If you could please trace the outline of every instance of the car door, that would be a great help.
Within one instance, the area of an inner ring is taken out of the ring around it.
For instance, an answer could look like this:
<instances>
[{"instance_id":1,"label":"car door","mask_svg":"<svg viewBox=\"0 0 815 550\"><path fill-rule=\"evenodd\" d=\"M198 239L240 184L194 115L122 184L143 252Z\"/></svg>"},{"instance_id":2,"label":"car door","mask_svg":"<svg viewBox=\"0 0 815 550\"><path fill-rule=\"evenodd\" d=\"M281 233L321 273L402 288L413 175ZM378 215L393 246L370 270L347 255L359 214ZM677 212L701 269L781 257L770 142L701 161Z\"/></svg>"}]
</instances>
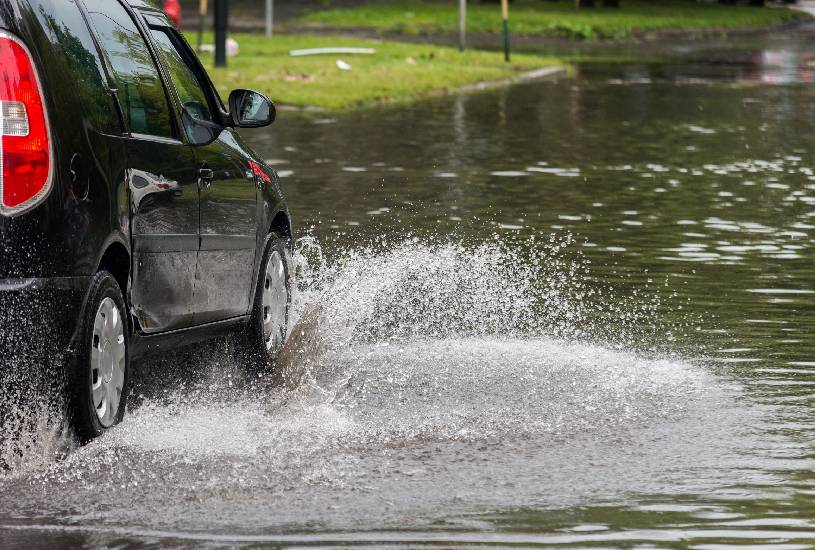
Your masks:
<instances>
[{"instance_id":1,"label":"car door","mask_svg":"<svg viewBox=\"0 0 815 550\"><path fill-rule=\"evenodd\" d=\"M201 284L201 292L196 295L196 304L208 318L235 316L245 314L250 308L249 302L253 280L257 238L257 204L258 200L257 179L240 151L231 129L227 129L212 143L196 150L197 155L202 164L212 169L213 178L210 184L201 188L201 246L198 258L198 280Z\"/></svg>"},{"instance_id":2,"label":"car door","mask_svg":"<svg viewBox=\"0 0 815 550\"><path fill-rule=\"evenodd\" d=\"M217 113L222 107L193 52L175 29L155 18L148 18L150 34L161 56L178 96L178 106L185 132L192 147L200 172L200 246L195 280L194 303L196 325L246 314L249 310L256 251L258 194L257 181L232 130L219 126Z\"/></svg>"},{"instance_id":3,"label":"car door","mask_svg":"<svg viewBox=\"0 0 815 550\"><path fill-rule=\"evenodd\" d=\"M154 58L132 14L117 0L86 2L88 16L113 73L118 97L128 131L124 149L127 155L127 187L129 192L131 237L132 241L131 306L143 332L151 333L186 327L193 324L193 305L195 269L199 245L199 208L198 175L195 156L191 148L181 141L179 125L172 112L169 99Z\"/></svg>"}]
</instances>

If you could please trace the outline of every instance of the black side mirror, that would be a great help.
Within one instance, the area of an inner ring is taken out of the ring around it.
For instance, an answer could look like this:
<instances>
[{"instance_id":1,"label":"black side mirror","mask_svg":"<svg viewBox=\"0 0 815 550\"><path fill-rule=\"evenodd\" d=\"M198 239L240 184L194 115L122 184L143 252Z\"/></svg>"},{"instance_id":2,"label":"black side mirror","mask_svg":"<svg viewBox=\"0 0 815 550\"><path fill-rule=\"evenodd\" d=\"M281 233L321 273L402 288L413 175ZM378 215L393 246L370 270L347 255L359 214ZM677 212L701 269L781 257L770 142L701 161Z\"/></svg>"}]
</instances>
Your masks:
<instances>
[{"instance_id":1,"label":"black side mirror","mask_svg":"<svg viewBox=\"0 0 815 550\"><path fill-rule=\"evenodd\" d=\"M275 120L276 114L276 110L274 104L264 95L251 90L242 89L238 89L231 92L229 98L230 113L233 125L240 128L254 128L266 126L270 124Z\"/></svg>"},{"instance_id":2,"label":"black side mirror","mask_svg":"<svg viewBox=\"0 0 815 550\"><path fill-rule=\"evenodd\" d=\"M210 143L215 140L224 127L211 121L211 116L208 109L200 103L195 101L188 101L183 104L182 113L182 122L189 140L192 145L201 145Z\"/></svg>"}]
</instances>

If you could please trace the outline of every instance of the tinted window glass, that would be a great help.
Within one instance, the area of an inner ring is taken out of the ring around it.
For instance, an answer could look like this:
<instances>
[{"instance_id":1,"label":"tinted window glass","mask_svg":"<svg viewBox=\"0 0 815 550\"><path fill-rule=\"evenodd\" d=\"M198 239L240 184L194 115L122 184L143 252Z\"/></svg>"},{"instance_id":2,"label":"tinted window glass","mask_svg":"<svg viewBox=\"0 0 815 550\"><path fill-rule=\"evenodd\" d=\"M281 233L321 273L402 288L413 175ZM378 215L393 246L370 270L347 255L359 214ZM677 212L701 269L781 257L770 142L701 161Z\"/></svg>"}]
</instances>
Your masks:
<instances>
[{"instance_id":1,"label":"tinted window glass","mask_svg":"<svg viewBox=\"0 0 815 550\"><path fill-rule=\"evenodd\" d=\"M88 2L89 14L99 36L103 48L108 54L116 79L120 101L132 132L165 137L173 137L171 118L166 95L158 72L144 40L130 16L116 0Z\"/></svg>"},{"instance_id":2,"label":"tinted window glass","mask_svg":"<svg viewBox=\"0 0 815 550\"><path fill-rule=\"evenodd\" d=\"M180 100L183 109L182 118L186 133L191 142L195 144L211 141L215 136L211 124L215 120L209 99L205 89L206 85L199 75L198 68L190 53L170 29L163 27L151 27L151 34L160 51Z\"/></svg>"},{"instance_id":3,"label":"tinted window glass","mask_svg":"<svg viewBox=\"0 0 815 550\"><path fill-rule=\"evenodd\" d=\"M52 11L59 14L59 18L48 17L46 24L53 33L64 51L70 72L75 77L75 81L86 117L97 131L108 133L119 133L122 128L107 86L98 53L84 19L75 3L71 0L57 0L58 7Z\"/></svg>"}]
</instances>

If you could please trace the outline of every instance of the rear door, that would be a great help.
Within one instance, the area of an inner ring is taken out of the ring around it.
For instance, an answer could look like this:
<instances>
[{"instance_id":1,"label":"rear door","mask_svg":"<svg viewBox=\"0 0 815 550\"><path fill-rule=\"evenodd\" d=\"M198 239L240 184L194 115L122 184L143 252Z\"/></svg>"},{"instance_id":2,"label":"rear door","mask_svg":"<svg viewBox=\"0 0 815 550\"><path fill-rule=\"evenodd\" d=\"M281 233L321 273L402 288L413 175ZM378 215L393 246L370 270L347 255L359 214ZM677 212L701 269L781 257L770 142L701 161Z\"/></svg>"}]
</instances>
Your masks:
<instances>
[{"instance_id":1,"label":"rear door","mask_svg":"<svg viewBox=\"0 0 815 550\"><path fill-rule=\"evenodd\" d=\"M163 60L178 96L181 117L187 137L192 146L199 170L200 184L200 243L194 296L195 322L199 324L242 315L248 313L256 253L258 192L255 178L242 151L231 130L216 123L221 105L190 48L175 29L157 19L148 18L150 33Z\"/></svg>"},{"instance_id":2,"label":"rear door","mask_svg":"<svg viewBox=\"0 0 815 550\"><path fill-rule=\"evenodd\" d=\"M169 99L154 58L134 19L118 0L86 2L88 14L113 73L128 133L125 142L128 168L127 176L130 199L133 260L131 300L133 310L143 330L149 333L187 327L193 324L194 277L199 245L199 207L198 176L195 154L181 139L181 129L171 110Z\"/></svg>"}]
</instances>

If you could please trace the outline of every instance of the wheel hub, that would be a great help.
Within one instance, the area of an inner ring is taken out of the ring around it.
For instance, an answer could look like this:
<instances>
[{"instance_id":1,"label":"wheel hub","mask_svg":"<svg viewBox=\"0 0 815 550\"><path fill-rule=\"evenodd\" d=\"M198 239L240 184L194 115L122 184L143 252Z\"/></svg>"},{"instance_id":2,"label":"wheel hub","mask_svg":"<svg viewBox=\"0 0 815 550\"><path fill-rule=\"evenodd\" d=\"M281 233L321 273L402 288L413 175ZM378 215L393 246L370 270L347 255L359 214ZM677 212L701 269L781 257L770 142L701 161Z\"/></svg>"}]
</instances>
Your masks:
<instances>
[{"instance_id":1,"label":"wheel hub","mask_svg":"<svg viewBox=\"0 0 815 550\"><path fill-rule=\"evenodd\" d=\"M101 302L94 319L91 347L91 398L98 418L103 427L111 427L115 422L119 409L124 383L126 363L126 347L124 333L124 322L115 301L108 297Z\"/></svg>"},{"instance_id":2,"label":"wheel hub","mask_svg":"<svg viewBox=\"0 0 815 550\"><path fill-rule=\"evenodd\" d=\"M285 265L281 254L275 250L269 256L266 267L262 290L262 316L264 341L267 350L276 350L282 346L285 337L286 325L286 317L288 301L288 291L285 273Z\"/></svg>"}]
</instances>

